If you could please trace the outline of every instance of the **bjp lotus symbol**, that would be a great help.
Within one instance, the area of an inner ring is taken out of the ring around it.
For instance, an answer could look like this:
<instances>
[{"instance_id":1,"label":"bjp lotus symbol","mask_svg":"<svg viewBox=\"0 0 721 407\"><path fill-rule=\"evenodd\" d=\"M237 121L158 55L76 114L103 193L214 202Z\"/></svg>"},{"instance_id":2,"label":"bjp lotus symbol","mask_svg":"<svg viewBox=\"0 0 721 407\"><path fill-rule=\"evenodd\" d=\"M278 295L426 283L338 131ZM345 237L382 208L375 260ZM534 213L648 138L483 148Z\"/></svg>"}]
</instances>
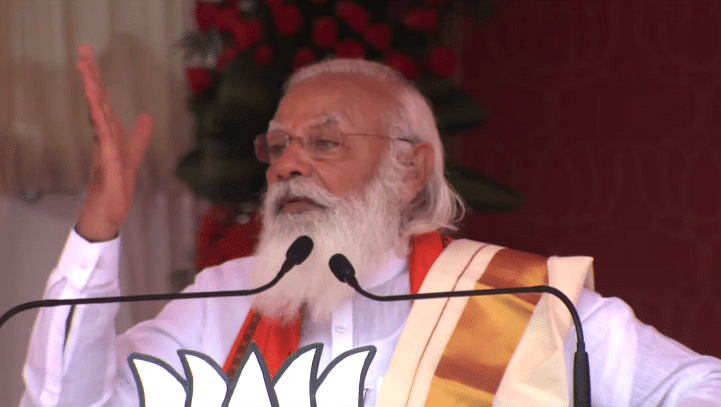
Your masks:
<instances>
[{"instance_id":1,"label":"bjp lotus symbol","mask_svg":"<svg viewBox=\"0 0 721 407\"><path fill-rule=\"evenodd\" d=\"M321 374L317 375L322 347L321 343L302 347L287 359L272 380L263 356L255 345L251 344L235 376L231 381L219 365L208 356L199 352L184 350L178 351L185 373L185 379L165 362L152 356L134 353L128 359L136 381L141 407L319 407L362 406L365 377L376 350L373 346L362 347L343 353L333 360Z\"/></svg>"}]
</instances>

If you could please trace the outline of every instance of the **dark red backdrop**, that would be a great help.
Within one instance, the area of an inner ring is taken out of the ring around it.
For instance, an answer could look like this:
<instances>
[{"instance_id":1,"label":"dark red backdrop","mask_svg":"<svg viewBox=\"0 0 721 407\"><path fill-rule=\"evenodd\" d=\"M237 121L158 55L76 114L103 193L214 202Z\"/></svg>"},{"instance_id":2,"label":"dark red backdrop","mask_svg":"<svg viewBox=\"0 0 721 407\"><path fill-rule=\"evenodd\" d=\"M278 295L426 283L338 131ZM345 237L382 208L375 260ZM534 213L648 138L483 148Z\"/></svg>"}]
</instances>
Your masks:
<instances>
[{"instance_id":1,"label":"dark red backdrop","mask_svg":"<svg viewBox=\"0 0 721 407\"><path fill-rule=\"evenodd\" d=\"M524 193L524 207L508 213L470 215L464 228L467 237L543 254L594 256L597 290L605 296L620 296L634 307L639 318L696 350L721 357L721 285L718 278L721 259L721 142L721 2L708 0L612 0L582 1L499 0L499 13L488 27L465 27L462 83L488 110L491 118L478 130L464 136L463 163Z\"/></svg>"}]
</instances>

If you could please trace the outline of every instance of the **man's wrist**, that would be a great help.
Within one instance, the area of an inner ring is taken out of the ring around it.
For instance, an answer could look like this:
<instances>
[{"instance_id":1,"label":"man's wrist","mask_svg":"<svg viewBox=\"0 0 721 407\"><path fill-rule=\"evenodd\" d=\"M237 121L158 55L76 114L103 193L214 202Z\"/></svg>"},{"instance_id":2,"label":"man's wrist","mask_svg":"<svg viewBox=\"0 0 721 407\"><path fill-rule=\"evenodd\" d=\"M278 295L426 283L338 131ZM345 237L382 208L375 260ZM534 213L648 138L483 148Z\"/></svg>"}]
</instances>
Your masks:
<instances>
[{"instance_id":1,"label":"man's wrist","mask_svg":"<svg viewBox=\"0 0 721 407\"><path fill-rule=\"evenodd\" d=\"M97 243L104 242L116 239L119 235L119 231L115 231L114 233L90 233L81 230L79 223L74 226L74 232L90 243Z\"/></svg>"}]
</instances>

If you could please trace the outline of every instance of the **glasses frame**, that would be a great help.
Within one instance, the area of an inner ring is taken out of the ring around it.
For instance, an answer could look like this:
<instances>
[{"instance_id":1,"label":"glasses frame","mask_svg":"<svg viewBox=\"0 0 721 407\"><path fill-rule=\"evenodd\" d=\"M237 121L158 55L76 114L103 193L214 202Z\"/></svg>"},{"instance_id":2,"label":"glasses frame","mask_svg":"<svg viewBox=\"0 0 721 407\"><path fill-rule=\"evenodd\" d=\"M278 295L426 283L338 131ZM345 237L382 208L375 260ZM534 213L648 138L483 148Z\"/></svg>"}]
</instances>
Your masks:
<instances>
[{"instance_id":1,"label":"glasses frame","mask_svg":"<svg viewBox=\"0 0 721 407\"><path fill-rule=\"evenodd\" d=\"M266 164L271 164L272 160L270 154L267 138L268 132L262 133L255 137L254 142L254 147L256 159L260 162ZM330 159L318 157L318 153L308 146L311 141L308 137L296 136L282 130L275 130L285 135L285 146L283 154L287 151L293 139L298 139L302 149L312 158L319 161ZM347 147L344 141L346 136L361 136L387 139L391 141L400 141L407 142L411 144L415 144L419 142L417 139L404 138L400 137L397 138L386 135L380 135L361 133L347 133L339 132L341 139L341 144L338 148L343 148Z\"/></svg>"}]
</instances>

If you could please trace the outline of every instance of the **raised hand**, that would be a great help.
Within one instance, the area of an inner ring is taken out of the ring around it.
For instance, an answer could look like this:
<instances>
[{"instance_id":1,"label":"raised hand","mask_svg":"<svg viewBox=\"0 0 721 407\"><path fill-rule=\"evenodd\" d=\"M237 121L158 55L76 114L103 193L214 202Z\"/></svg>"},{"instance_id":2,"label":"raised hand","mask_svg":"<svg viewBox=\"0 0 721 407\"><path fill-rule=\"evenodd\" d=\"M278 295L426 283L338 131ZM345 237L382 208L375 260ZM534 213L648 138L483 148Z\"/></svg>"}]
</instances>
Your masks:
<instances>
[{"instance_id":1,"label":"raised hand","mask_svg":"<svg viewBox=\"0 0 721 407\"><path fill-rule=\"evenodd\" d=\"M135 192L139 166L150 139L153 127L153 120L148 114L142 113L138 115L128 137L113 110L106 91L101 82L101 76L96 56L91 46L81 45L78 49L79 60L76 64L82 81L94 128L94 145L90 181L85 202L75 229L79 234L90 241L102 241L112 239L117 235L131 208Z\"/></svg>"}]
</instances>

